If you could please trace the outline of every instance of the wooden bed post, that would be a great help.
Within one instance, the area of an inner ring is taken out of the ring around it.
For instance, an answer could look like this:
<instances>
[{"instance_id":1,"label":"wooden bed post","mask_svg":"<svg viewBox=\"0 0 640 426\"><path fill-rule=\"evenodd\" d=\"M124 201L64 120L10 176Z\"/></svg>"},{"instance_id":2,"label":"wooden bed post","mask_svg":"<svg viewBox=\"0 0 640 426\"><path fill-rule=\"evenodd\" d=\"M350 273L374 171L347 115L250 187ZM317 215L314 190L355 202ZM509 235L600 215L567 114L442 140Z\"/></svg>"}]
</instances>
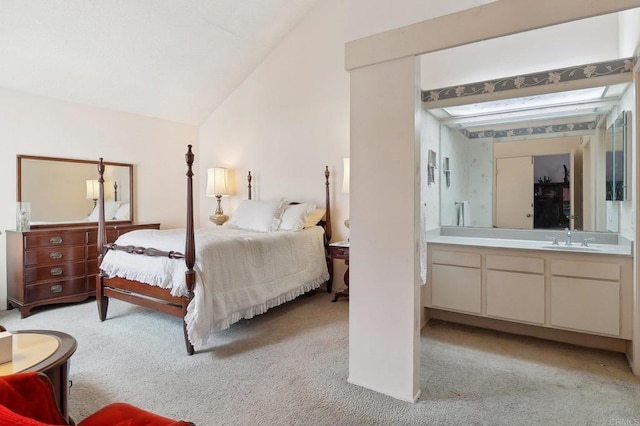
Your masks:
<instances>
[{"instance_id":1,"label":"wooden bed post","mask_svg":"<svg viewBox=\"0 0 640 426\"><path fill-rule=\"evenodd\" d=\"M100 320L105 321L108 307L109 299L104 295L103 282L104 273L100 269L100 267L105 251L104 247L107 242L106 233L104 195L104 175L105 167L102 156L98 164L98 171L99 177L98 182L99 186L98 209L99 213L98 222L97 249L98 254L97 263L99 272L96 276L96 297Z\"/></svg>"},{"instance_id":2,"label":"wooden bed post","mask_svg":"<svg viewBox=\"0 0 640 426\"><path fill-rule=\"evenodd\" d=\"M330 192L329 188L330 184L329 181L330 173L328 167L329 166L325 166L325 171L324 173L326 182L325 183L325 188L326 202L325 200L326 207L325 222L326 220L325 231L326 241L328 245L328 243L331 239L332 234L331 221L330 196Z\"/></svg>"},{"instance_id":3,"label":"wooden bed post","mask_svg":"<svg viewBox=\"0 0 640 426\"><path fill-rule=\"evenodd\" d=\"M251 171L250 172L249 170L247 179L248 181L248 200L251 200L252 198L252 183L251 185L252 180Z\"/></svg>"},{"instance_id":4,"label":"wooden bed post","mask_svg":"<svg viewBox=\"0 0 640 426\"><path fill-rule=\"evenodd\" d=\"M325 166L325 208L326 208L324 229L325 229L324 239L325 253L328 271L330 276L328 281L326 283L327 292L332 293L333 271L333 263L329 251L329 245L332 235L330 200L330 185L329 181L330 173L327 165Z\"/></svg>"},{"instance_id":5,"label":"wooden bed post","mask_svg":"<svg viewBox=\"0 0 640 426\"><path fill-rule=\"evenodd\" d=\"M185 275L187 293L183 300L182 306L183 310L183 325L186 348L189 355L194 354L194 348L188 337L186 321L185 320L188 306L193 297L193 293L196 282L196 273L194 269L195 261L194 213L193 208L193 173L192 168L194 160L194 155L191 149L193 145L188 145L188 150L185 156L187 167L187 211L186 234L185 257L185 261L187 268Z\"/></svg>"}]
</instances>

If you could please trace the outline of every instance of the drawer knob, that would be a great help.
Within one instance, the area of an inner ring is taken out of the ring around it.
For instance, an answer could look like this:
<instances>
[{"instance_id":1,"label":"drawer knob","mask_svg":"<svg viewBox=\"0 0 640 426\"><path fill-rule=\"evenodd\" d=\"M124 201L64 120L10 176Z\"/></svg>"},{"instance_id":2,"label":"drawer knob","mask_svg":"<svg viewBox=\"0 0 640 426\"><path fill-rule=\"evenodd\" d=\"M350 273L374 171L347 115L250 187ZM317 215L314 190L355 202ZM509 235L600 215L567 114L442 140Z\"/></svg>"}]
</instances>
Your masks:
<instances>
[{"instance_id":1,"label":"drawer knob","mask_svg":"<svg viewBox=\"0 0 640 426\"><path fill-rule=\"evenodd\" d=\"M61 259L63 256L64 255L60 252L56 251L50 253L50 258L53 259Z\"/></svg>"},{"instance_id":2,"label":"drawer knob","mask_svg":"<svg viewBox=\"0 0 640 426\"><path fill-rule=\"evenodd\" d=\"M50 243L53 244L61 244L63 240L62 237L58 236L55 236L50 238Z\"/></svg>"},{"instance_id":3,"label":"drawer knob","mask_svg":"<svg viewBox=\"0 0 640 426\"><path fill-rule=\"evenodd\" d=\"M54 276L62 275L63 271L64 270L60 267L54 267L56 268L51 268L50 273Z\"/></svg>"},{"instance_id":4,"label":"drawer knob","mask_svg":"<svg viewBox=\"0 0 640 426\"><path fill-rule=\"evenodd\" d=\"M57 284L59 285L53 285L50 287L50 291L53 293L61 293L63 289L62 286L63 285Z\"/></svg>"}]
</instances>

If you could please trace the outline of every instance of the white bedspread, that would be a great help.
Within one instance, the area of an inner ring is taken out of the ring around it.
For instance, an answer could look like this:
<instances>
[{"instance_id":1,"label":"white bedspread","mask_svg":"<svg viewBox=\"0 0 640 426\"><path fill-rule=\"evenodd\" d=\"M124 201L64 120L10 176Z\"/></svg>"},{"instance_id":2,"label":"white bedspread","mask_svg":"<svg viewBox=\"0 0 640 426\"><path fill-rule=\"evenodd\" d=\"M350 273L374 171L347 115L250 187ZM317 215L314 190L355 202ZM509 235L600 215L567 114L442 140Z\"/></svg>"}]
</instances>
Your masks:
<instances>
[{"instance_id":1,"label":"white bedspread","mask_svg":"<svg viewBox=\"0 0 640 426\"><path fill-rule=\"evenodd\" d=\"M295 232L280 232L260 233L220 227L195 230L197 279L193 298L185 318L189 340L197 347L203 345L213 331L224 329L243 318L251 318L317 287L329 278L324 252L323 233L322 227L315 227ZM186 267L184 260L135 255L119 251L109 251L104 258L100 268L111 277L120 277L170 289L173 295L184 295L186 291L185 273ZM131 245L184 252L185 242L185 229L165 230L138 230L124 234L115 242L119 245Z\"/></svg>"}]
</instances>

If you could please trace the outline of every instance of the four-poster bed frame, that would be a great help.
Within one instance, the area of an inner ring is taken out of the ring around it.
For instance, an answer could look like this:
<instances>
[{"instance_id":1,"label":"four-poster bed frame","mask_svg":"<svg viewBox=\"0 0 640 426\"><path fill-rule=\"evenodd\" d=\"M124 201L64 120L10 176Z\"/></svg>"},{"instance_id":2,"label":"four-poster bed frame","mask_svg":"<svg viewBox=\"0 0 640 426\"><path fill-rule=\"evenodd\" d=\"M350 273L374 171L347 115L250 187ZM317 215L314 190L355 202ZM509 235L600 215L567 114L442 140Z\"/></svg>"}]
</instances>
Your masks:
<instances>
[{"instance_id":1,"label":"four-poster bed frame","mask_svg":"<svg viewBox=\"0 0 640 426\"><path fill-rule=\"evenodd\" d=\"M104 176L105 167L101 157L98 166L99 180L99 214L97 247L99 252L98 261L99 268L104 256L108 250L117 250L139 255L162 257L168 257L177 261L184 260L187 268L185 275L187 292L182 296L172 296L170 290L140 282L117 277L110 278L100 269L99 273L96 278L96 297L100 320L105 321L110 297L178 317L183 318L183 329L187 353L191 356L194 352L194 347L188 338L185 317L188 305L193 300L196 281L196 273L194 269L196 258L193 199L193 169L194 155L189 144L185 157L187 168L187 200L186 241L184 254L176 251L166 251L143 247L123 246L107 242L104 209ZM325 220L320 221L319 226L323 226L324 230L325 257L330 276L333 270L327 248L331 237L331 223L328 167L324 167L326 208ZM248 178L248 198L251 199L251 185L252 177L249 171ZM327 284L327 291L331 293L331 277Z\"/></svg>"}]
</instances>

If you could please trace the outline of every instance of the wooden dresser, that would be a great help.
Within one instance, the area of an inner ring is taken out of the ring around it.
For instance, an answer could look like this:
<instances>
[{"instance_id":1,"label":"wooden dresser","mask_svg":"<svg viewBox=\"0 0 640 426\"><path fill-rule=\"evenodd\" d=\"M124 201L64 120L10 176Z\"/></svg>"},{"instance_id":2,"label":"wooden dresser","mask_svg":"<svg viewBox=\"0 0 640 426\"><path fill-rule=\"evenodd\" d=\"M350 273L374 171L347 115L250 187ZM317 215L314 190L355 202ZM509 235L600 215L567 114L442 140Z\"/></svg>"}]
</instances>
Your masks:
<instances>
[{"instance_id":1,"label":"wooden dresser","mask_svg":"<svg viewBox=\"0 0 640 426\"><path fill-rule=\"evenodd\" d=\"M37 306L61 303L78 302L95 295L95 278L98 272L97 261L97 225L68 227L42 228L21 232L10 230L6 232L7 280L8 309L19 308L23 319L29 315L31 309ZM112 242L119 236L127 232L138 229L159 229L160 224L122 224L107 226L107 241Z\"/></svg>"}]
</instances>

